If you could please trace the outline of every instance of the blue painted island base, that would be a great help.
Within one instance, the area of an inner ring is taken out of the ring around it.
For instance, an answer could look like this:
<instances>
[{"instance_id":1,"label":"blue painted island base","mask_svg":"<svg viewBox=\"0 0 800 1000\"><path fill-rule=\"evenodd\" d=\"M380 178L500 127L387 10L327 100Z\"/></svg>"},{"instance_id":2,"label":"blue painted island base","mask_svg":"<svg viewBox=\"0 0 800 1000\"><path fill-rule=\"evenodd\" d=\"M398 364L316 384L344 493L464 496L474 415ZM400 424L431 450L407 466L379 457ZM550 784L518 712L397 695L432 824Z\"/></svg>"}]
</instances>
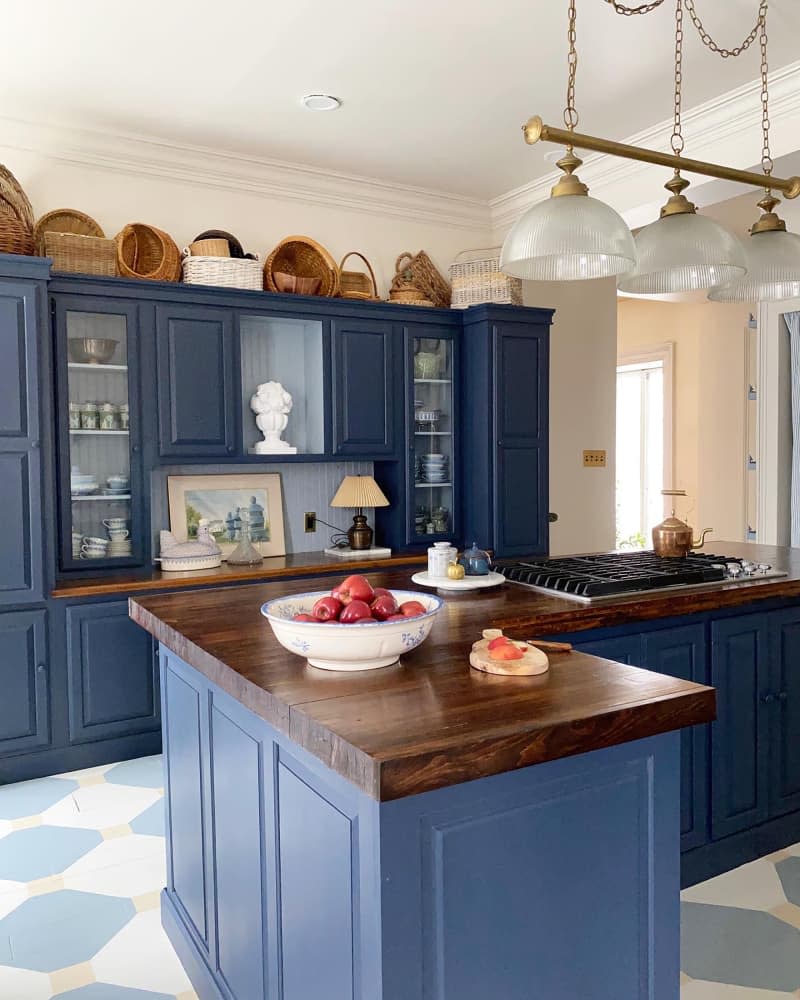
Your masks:
<instances>
[{"instance_id":1,"label":"blue painted island base","mask_svg":"<svg viewBox=\"0 0 800 1000\"><path fill-rule=\"evenodd\" d=\"M162 647L161 662L167 809L167 885L162 902L163 924L201 1000L552 1000L677 1000L679 987L679 737L672 733L383 803L368 797Z\"/></svg>"}]
</instances>

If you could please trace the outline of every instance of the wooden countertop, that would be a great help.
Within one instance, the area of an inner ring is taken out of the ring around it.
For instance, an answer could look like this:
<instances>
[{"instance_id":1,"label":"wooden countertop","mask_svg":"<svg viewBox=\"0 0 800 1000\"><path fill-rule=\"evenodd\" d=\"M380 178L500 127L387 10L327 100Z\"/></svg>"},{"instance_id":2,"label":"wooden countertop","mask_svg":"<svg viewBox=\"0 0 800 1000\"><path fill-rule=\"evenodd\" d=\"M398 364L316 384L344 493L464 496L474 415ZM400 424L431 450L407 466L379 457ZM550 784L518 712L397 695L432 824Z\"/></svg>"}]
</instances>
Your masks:
<instances>
[{"instance_id":1,"label":"wooden countertop","mask_svg":"<svg viewBox=\"0 0 800 1000\"><path fill-rule=\"evenodd\" d=\"M328 588L329 577L130 599L131 617L218 686L374 798L388 800L661 733L715 718L715 695L713 689L579 653L553 654L549 673L533 678L498 677L470 670L468 663L469 648L485 626L502 627L520 638L618 621L685 613L695 609L679 605L674 595L650 605L645 599L612 602L604 611L509 584L492 590L447 599L428 639L396 666L357 674L330 673L312 668L280 646L259 611L264 601L281 595ZM397 589L409 587L409 571L370 573L373 584ZM732 598L724 588L712 594L696 592L696 600L715 606Z\"/></svg>"},{"instance_id":2,"label":"wooden countertop","mask_svg":"<svg viewBox=\"0 0 800 1000\"><path fill-rule=\"evenodd\" d=\"M101 575L57 579L51 596L55 598L77 598L118 594L145 593L206 587L218 587L231 584L301 576L357 572L382 567L410 566L421 567L426 566L426 553L398 554L382 558L339 558L326 555L322 550L267 558L253 566L232 566L226 562L217 568L203 571L165 572L153 567L143 569L111 571Z\"/></svg>"}]
</instances>

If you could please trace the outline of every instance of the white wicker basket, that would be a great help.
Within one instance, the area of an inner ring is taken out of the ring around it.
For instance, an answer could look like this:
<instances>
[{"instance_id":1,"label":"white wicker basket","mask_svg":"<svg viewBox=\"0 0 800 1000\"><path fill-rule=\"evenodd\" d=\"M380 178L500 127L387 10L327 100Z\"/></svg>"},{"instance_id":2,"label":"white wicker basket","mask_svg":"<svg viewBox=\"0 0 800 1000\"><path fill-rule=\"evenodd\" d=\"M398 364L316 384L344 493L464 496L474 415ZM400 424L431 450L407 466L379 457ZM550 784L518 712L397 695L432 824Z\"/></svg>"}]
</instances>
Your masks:
<instances>
[{"instance_id":1,"label":"white wicker basket","mask_svg":"<svg viewBox=\"0 0 800 1000\"><path fill-rule=\"evenodd\" d=\"M451 307L456 308L465 308L471 305L489 302L503 304L522 305L522 283L520 279L503 274L499 269L500 247L464 251L458 254L455 261L450 266L452 293Z\"/></svg>"},{"instance_id":2,"label":"white wicker basket","mask_svg":"<svg viewBox=\"0 0 800 1000\"><path fill-rule=\"evenodd\" d=\"M183 282L189 284L207 285L254 290L263 290L263 274L262 265L259 260L224 257L192 256L188 249L184 249L182 256Z\"/></svg>"}]
</instances>

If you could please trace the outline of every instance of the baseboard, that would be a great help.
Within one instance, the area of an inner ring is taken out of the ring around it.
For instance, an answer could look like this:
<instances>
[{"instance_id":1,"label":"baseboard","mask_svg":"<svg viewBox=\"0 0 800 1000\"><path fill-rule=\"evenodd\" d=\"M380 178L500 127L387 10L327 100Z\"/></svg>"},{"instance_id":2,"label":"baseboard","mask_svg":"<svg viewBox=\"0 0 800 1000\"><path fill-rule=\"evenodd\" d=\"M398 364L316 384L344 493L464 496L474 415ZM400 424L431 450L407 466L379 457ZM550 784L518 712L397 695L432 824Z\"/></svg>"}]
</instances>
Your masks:
<instances>
[{"instance_id":1,"label":"baseboard","mask_svg":"<svg viewBox=\"0 0 800 1000\"><path fill-rule=\"evenodd\" d=\"M684 853L681 858L681 887L685 888L723 873L744 864L789 846L800 841L800 811L777 818L759 826Z\"/></svg>"},{"instance_id":2,"label":"baseboard","mask_svg":"<svg viewBox=\"0 0 800 1000\"><path fill-rule=\"evenodd\" d=\"M200 1000L225 1000L204 957L198 952L191 935L165 888L161 893L161 919L163 928Z\"/></svg>"},{"instance_id":3,"label":"baseboard","mask_svg":"<svg viewBox=\"0 0 800 1000\"><path fill-rule=\"evenodd\" d=\"M161 753L161 733L159 729L151 732L72 746L45 748L41 750L0 758L0 785L68 772L143 756Z\"/></svg>"}]
</instances>

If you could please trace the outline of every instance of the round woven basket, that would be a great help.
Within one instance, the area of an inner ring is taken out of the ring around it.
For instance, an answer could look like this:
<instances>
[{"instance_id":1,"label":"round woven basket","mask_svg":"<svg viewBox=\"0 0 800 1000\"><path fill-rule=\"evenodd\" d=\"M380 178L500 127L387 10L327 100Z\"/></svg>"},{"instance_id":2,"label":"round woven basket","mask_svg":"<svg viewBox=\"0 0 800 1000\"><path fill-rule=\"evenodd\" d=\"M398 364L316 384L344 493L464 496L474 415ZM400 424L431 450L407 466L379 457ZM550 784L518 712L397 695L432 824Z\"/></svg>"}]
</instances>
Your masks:
<instances>
[{"instance_id":1,"label":"round woven basket","mask_svg":"<svg viewBox=\"0 0 800 1000\"><path fill-rule=\"evenodd\" d=\"M0 212L0 252L14 254L33 255L35 251L35 242L31 230L15 216L4 212Z\"/></svg>"},{"instance_id":2,"label":"round woven basket","mask_svg":"<svg viewBox=\"0 0 800 1000\"><path fill-rule=\"evenodd\" d=\"M181 256L178 247L168 234L154 227L139 222L125 226L116 238L118 271L121 276L174 283L180 279L181 271Z\"/></svg>"},{"instance_id":3,"label":"round woven basket","mask_svg":"<svg viewBox=\"0 0 800 1000\"><path fill-rule=\"evenodd\" d=\"M47 213L38 220L34 229L34 237L37 255L44 255L45 245L44 237L47 232L104 238L105 234L99 224L89 216L77 210L67 209L59 209Z\"/></svg>"},{"instance_id":4,"label":"round woven basket","mask_svg":"<svg viewBox=\"0 0 800 1000\"><path fill-rule=\"evenodd\" d=\"M336 296L339 290L339 271L335 261L327 249L309 237L301 236L289 236L282 240L267 257L264 267L264 288L275 293L279 290L275 282L274 273L278 272L300 278L320 278L320 286L316 294L322 296L331 297Z\"/></svg>"},{"instance_id":5,"label":"round woven basket","mask_svg":"<svg viewBox=\"0 0 800 1000\"><path fill-rule=\"evenodd\" d=\"M0 164L0 202L3 208L3 214L10 214L16 217L23 225L28 232L32 233L34 228L34 216L31 204L20 184L11 172L4 166Z\"/></svg>"},{"instance_id":6,"label":"round woven basket","mask_svg":"<svg viewBox=\"0 0 800 1000\"><path fill-rule=\"evenodd\" d=\"M245 255L242 245L235 236L225 231L217 230L209 230L201 233L196 236L190 245L207 240L224 240L227 244L227 252L218 254L210 254L214 256L227 256L237 259L243 259ZM198 253L194 255L203 255Z\"/></svg>"}]
</instances>

